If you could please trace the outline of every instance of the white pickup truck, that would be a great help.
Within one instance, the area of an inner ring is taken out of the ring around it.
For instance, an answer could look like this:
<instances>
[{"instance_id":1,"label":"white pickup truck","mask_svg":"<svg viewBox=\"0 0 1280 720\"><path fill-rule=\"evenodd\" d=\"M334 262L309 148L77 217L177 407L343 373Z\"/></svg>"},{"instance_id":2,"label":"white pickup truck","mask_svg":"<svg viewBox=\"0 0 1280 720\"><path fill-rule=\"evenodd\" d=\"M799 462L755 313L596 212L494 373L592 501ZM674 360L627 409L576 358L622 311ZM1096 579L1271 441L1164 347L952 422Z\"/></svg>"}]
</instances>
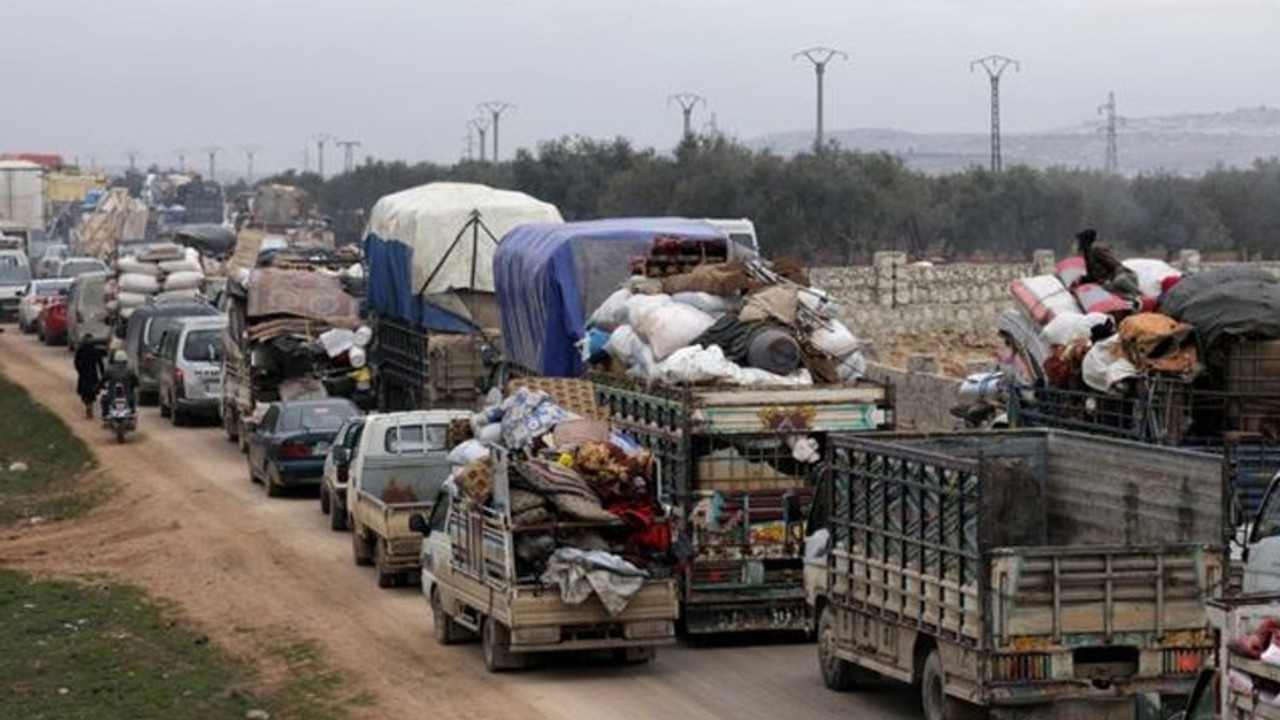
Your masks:
<instances>
[{"instance_id":1,"label":"white pickup truck","mask_svg":"<svg viewBox=\"0 0 1280 720\"><path fill-rule=\"evenodd\" d=\"M400 412L368 415L348 476L346 503L352 529L354 562L358 565L375 565L379 587L415 582L420 568L421 536L409 529L409 517L415 513L429 513L441 487L451 472L446 444L448 426L453 419L470 417L470 412L457 410L429 410Z\"/></svg>"}]
</instances>

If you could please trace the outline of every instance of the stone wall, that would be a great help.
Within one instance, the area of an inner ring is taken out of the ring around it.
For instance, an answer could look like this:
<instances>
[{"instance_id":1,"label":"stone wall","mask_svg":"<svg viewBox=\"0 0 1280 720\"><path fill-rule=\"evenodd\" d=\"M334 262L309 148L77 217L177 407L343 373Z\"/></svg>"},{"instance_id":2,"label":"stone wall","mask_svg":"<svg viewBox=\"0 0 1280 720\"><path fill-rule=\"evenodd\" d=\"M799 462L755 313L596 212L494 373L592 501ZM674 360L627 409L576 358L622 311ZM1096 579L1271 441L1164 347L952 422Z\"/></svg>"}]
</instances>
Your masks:
<instances>
[{"instance_id":1,"label":"stone wall","mask_svg":"<svg viewBox=\"0 0 1280 720\"><path fill-rule=\"evenodd\" d=\"M1051 250L1036 251L1033 262L1005 264L973 264L963 263L936 265L908 263L904 252L876 252L872 266L811 268L810 273L813 284L828 291L843 307L843 319L857 335L868 340L905 335L926 336L941 333L951 333L962 338L981 338L991 336L999 312L1012 303L1008 285L1014 280L1026 276L1052 273L1056 258ZM1175 265L1191 271L1210 265L1202 265L1197 251L1184 249ZM1250 263L1279 275L1280 263Z\"/></svg>"},{"instance_id":2,"label":"stone wall","mask_svg":"<svg viewBox=\"0 0 1280 720\"><path fill-rule=\"evenodd\" d=\"M895 424L898 430L941 431L953 429L956 425L956 420L950 413L950 409L958 403L957 394L961 380L929 372L925 369L900 369L877 363L869 363L866 376L874 381L888 384L892 387L895 413Z\"/></svg>"}]
</instances>

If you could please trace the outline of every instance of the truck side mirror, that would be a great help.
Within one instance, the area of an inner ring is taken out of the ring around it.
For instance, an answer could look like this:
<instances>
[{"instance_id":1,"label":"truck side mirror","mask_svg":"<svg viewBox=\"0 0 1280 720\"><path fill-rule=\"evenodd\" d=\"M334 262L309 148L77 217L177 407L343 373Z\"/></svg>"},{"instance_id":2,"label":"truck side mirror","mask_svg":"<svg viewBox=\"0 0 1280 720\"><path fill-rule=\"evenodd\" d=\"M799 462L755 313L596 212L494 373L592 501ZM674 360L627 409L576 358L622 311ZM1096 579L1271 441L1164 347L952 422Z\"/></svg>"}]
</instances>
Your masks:
<instances>
[{"instance_id":1,"label":"truck side mirror","mask_svg":"<svg viewBox=\"0 0 1280 720\"><path fill-rule=\"evenodd\" d=\"M343 466L349 465L351 461L351 449L345 446L336 446L333 451L334 460L336 464Z\"/></svg>"},{"instance_id":2,"label":"truck side mirror","mask_svg":"<svg viewBox=\"0 0 1280 720\"><path fill-rule=\"evenodd\" d=\"M408 522L409 529L420 534L424 537L428 537L431 533L431 529L423 515L420 513L414 513L409 517Z\"/></svg>"}]
</instances>

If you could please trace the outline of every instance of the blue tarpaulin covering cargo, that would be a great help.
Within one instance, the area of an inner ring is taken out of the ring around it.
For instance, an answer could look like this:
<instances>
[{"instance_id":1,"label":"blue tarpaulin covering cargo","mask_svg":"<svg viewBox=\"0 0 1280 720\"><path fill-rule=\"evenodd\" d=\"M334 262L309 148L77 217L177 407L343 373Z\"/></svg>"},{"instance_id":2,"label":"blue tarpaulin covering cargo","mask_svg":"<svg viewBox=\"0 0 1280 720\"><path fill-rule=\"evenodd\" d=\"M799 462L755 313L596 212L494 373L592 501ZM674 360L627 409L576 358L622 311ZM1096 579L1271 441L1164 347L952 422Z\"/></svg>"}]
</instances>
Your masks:
<instances>
[{"instance_id":1,"label":"blue tarpaulin covering cargo","mask_svg":"<svg viewBox=\"0 0 1280 720\"><path fill-rule=\"evenodd\" d=\"M630 259L647 252L656 237L671 237L692 240L725 239L725 233L707 222L678 218L623 218L561 224L534 224L519 226L503 237L494 257L494 283L501 314L503 340L509 362L543 376L574 377L585 373L586 367L574 345L581 338L588 315L628 278Z\"/></svg>"}]
</instances>

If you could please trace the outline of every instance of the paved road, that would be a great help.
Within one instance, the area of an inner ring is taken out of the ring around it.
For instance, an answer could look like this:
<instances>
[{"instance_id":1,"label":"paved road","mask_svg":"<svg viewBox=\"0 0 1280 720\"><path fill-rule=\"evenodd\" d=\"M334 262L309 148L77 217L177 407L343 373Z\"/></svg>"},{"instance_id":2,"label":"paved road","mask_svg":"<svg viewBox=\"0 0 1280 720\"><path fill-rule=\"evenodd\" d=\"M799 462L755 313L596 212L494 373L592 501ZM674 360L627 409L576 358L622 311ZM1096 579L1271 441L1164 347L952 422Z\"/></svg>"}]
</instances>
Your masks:
<instances>
[{"instance_id":1,"label":"paved road","mask_svg":"<svg viewBox=\"0 0 1280 720\"><path fill-rule=\"evenodd\" d=\"M370 692L378 701L366 717L564 718L774 720L835 717L903 720L921 715L908 689L893 685L857 694L835 694L821 686L813 645L789 641L755 644L745 639L696 647L667 647L646 667L602 665L595 659L566 659L520 673L491 675L484 670L478 646L439 647L431 640L430 615L417 589L379 590L369 570L352 565L349 535L330 532L313 495L267 500L261 487L249 483L243 458L217 427L174 428L151 408L144 409L139 433L123 446L115 446L104 429L79 417L70 357L64 348L45 348L10 325L0 335L0 369L58 412L93 447L121 488L106 508L70 527L51 526L13 538L0 551L0 563L44 571L106 571L120 575L174 600L219 643L236 652L263 658L265 647L284 638L303 638L317 643L330 665L343 671L351 693Z\"/></svg>"}]
</instances>

